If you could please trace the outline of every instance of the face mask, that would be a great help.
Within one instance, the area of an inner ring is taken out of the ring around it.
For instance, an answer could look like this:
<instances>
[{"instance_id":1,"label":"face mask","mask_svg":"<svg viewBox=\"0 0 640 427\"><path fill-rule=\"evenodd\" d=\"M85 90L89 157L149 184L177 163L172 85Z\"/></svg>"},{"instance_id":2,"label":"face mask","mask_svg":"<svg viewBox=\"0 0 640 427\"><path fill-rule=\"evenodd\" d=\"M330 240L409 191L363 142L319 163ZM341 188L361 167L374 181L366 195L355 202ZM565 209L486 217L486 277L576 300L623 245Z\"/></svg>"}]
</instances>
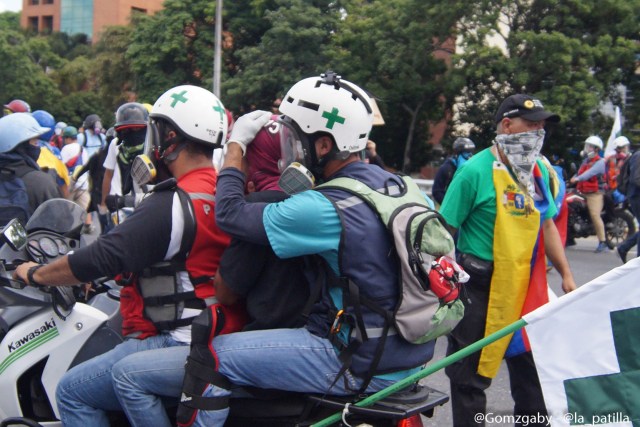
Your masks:
<instances>
[{"instance_id":1,"label":"face mask","mask_svg":"<svg viewBox=\"0 0 640 427\"><path fill-rule=\"evenodd\" d=\"M461 154L457 156L457 168L461 167L471 156L471 153L461 153Z\"/></svg>"},{"instance_id":2,"label":"face mask","mask_svg":"<svg viewBox=\"0 0 640 427\"><path fill-rule=\"evenodd\" d=\"M531 195L535 194L535 189L533 183L533 168L541 150L544 141L545 131L542 129L538 130L513 134L505 134L497 135L494 142L508 160L510 166L516 176L518 182L526 188Z\"/></svg>"},{"instance_id":3,"label":"face mask","mask_svg":"<svg viewBox=\"0 0 640 427\"><path fill-rule=\"evenodd\" d=\"M32 160L37 162L41 151L41 147L32 145L29 143L24 143L19 145L16 151L24 157L26 157Z\"/></svg>"}]
</instances>

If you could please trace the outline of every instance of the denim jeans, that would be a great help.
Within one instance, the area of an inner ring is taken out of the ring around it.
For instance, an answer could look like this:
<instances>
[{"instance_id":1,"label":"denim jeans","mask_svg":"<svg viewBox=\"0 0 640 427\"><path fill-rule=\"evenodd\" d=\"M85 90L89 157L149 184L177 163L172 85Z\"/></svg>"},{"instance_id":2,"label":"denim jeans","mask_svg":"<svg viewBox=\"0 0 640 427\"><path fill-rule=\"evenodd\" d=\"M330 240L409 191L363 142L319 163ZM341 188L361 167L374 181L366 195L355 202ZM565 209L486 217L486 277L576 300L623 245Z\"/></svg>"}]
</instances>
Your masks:
<instances>
[{"instance_id":1,"label":"denim jeans","mask_svg":"<svg viewBox=\"0 0 640 427\"><path fill-rule=\"evenodd\" d=\"M342 365L331 343L327 340L309 333L305 328L242 332L214 337L212 344L219 360L219 371L234 384L244 386L252 386L299 392L316 393L328 392L334 395L354 394L359 388L362 381L348 372L329 390ZM222 426L228 415L228 409L213 411L199 411L194 425L200 427ZM393 381L374 378L368 386L368 391L378 391L394 383ZM229 396L229 391L210 384L203 396Z\"/></svg>"},{"instance_id":2,"label":"denim jeans","mask_svg":"<svg viewBox=\"0 0 640 427\"><path fill-rule=\"evenodd\" d=\"M124 411L133 426L151 425L156 426L170 426L160 395L174 397L177 403L180 394L185 361L189 351L189 346L175 341L167 333L142 340L129 339L107 352L72 368L62 378L56 390L57 403L62 423L66 427L109 427L106 411ZM139 388L130 387L133 379Z\"/></svg>"}]
</instances>

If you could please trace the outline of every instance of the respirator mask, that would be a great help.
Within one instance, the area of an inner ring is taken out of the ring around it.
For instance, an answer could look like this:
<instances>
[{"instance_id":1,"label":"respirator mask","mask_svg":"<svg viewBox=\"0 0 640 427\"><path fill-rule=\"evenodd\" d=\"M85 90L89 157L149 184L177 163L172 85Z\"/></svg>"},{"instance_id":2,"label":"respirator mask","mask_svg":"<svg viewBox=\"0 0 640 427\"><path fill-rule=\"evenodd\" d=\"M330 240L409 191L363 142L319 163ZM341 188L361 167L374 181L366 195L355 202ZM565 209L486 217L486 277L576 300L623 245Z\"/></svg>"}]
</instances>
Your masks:
<instances>
[{"instance_id":1,"label":"respirator mask","mask_svg":"<svg viewBox=\"0 0 640 427\"><path fill-rule=\"evenodd\" d=\"M312 154L315 158L315 151L308 149L309 143L305 134L299 131L298 126L292 121L286 117L281 117L278 122L280 123L280 133L281 157L278 163L278 167L281 173L278 183L279 187L286 193L291 195L305 191L313 188L315 184L315 179L314 175L304 164L313 164Z\"/></svg>"},{"instance_id":2,"label":"respirator mask","mask_svg":"<svg viewBox=\"0 0 640 427\"><path fill-rule=\"evenodd\" d=\"M142 186L156 182L160 182L172 177L166 165L177 158L180 148L175 149L167 153L169 147L177 142L175 137L166 140L166 125L163 121L159 120L150 119L147 129L142 152L134 160L131 169L131 175L135 183L142 187ZM186 145L182 144L180 147L184 148Z\"/></svg>"}]
</instances>

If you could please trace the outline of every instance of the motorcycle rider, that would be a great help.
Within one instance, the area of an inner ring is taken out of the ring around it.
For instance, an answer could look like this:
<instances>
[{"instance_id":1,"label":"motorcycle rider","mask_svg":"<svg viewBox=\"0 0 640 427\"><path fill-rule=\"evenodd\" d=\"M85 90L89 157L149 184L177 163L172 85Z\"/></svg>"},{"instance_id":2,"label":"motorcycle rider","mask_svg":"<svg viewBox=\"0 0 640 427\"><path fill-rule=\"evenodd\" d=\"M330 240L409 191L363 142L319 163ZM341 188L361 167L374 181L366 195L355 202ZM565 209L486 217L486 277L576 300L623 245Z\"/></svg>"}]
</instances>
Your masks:
<instances>
[{"instance_id":1,"label":"motorcycle rider","mask_svg":"<svg viewBox=\"0 0 640 427\"><path fill-rule=\"evenodd\" d=\"M439 168L434 180L432 191L433 197L438 204L441 204L443 200L448 187L455 173L466 161L470 159L474 152L476 147L472 140L468 138L458 137L454 142L452 148L454 154L447 159L445 161Z\"/></svg>"},{"instance_id":2,"label":"motorcycle rider","mask_svg":"<svg viewBox=\"0 0 640 427\"><path fill-rule=\"evenodd\" d=\"M210 346L217 352L199 360L190 357L186 367L185 384L191 379L196 386L186 398L196 397L209 408L199 407L195 424L203 426L223 425L228 413L229 383L293 391L346 395L356 393L362 388L371 391L379 390L415 372L433 356L434 342L417 345L405 341L398 335L389 335L384 341L373 331L382 319L369 308L361 307L368 339L358 347L356 338L350 339L350 329L338 307L344 307L348 319L353 315L351 305L341 300L342 289L321 280L322 297L311 310L305 328L244 332L215 337ZM257 111L237 119L226 149L225 161L219 179L216 217L219 225L236 238L269 245L280 258L318 253L328 264L326 275L346 275L355 282L371 284L359 288L362 296L383 300L386 310L396 306L398 292L398 264L387 255L391 248L387 230L371 208L363 202L347 206L349 227L343 229L334 203L352 196L344 190L304 191L276 204L247 203L243 196L245 176L241 168L246 149L258 130L269 120L270 113ZM289 90L280 106L281 143L283 152L281 167L300 167L291 162L304 163L317 179L328 182L334 177L351 177L374 188L394 188L401 185L397 176L360 160L372 127L373 113L368 97L363 90L332 72L301 80ZM376 369L374 358L378 344L382 353ZM338 261L340 244L349 255ZM198 372L198 366L209 366L208 372ZM196 380L208 377L204 384Z\"/></svg>"},{"instance_id":3,"label":"motorcycle rider","mask_svg":"<svg viewBox=\"0 0 640 427\"><path fill-rule=\"evenodd\" d=\"M32 114L40 126L50 128L50 131L39 137L38 143L42 149L38 160L38 164L43 171L47 171L54 176L59 187L63 197L69 199L70 197L69 189L70 181L68 170L64 163L62 162L59 149L51 146L49 142L54 133L55 119L50 113L44 110L35 110Z\"/></svg>"},{"instance_id":4,"label":"motorcycle rider","mask_svg":"<svg viewBox=\"0 0 640 427\"><path fill-rule=\"evenodd\" d=\"M226 117L218 113L221 103L210 91L194 86L178 86L164 93L154 104L148 125L152 131L146 145L148 156L156 161L157 174L175 178L163 181L140 204L129 218L93 243L47 265L28 263L19 266L14 275L30 285L38 287L75 284L128 271L137 274L122 274L121 309L125 341L110 351L74 367L65 374L58 385L56 394L62 423L66 426L109 426L106 411L124 410L132 425L170 425L161 399L146 390L131 391L122 395L116 395L114 384L130 373L146 377L145 385L177 400L180 393L181 377L173 378L164 371L153 370L154 361L163 359L175 349L188 346L191 339L190 322L203 310L213 309L226 319L222 332L240 329L244 311L237 307L206 306L213 303L214 292L213 279L222 253L231 239L215 224L215 190L217 174L211 163L212 150L224 140L227 127Z\"/></svg>"},{"instance_id":5,"label":"motorcycle rider","mask_svg":"<svg viewBox=\"0 0 640 427\"><path fill-rule=\"evenodd\" d=\"M0 180L9 181L16 177L22 180L25 188L28 200L24 200L19 204L21 220L25 223L32 212L42 203L49 199L61 197L59 190L52 176L40 170L37 161L40 155L41 148L38 144L38 138L50 130L40 126L30 113L14 113L0 118ZM3 204L2 208L0 225L4 225L13 218L17 216L15 211ZM5 195L3 191L2 196L11 199L11 194ZM5 188L3 182L1 187Z\"/></svg>"},{"instance_id":6,"label":"motorcycle rider","mask_svg":"<svg viewBox=\"0 0 640 427\"><path fill-rule=\"evenodd\" d=\"M577 183L577 190L585 196L590 216L599 242L595 252L601 253L609 250L606 240L604 223L601 216L604 205L605 167L605 160L600 156L600 152L603 148L603 142L601 138L595 135L586 138L583 153L584 159L576 175L569 180L573 184Z\"/></svg>"}]
</instances>

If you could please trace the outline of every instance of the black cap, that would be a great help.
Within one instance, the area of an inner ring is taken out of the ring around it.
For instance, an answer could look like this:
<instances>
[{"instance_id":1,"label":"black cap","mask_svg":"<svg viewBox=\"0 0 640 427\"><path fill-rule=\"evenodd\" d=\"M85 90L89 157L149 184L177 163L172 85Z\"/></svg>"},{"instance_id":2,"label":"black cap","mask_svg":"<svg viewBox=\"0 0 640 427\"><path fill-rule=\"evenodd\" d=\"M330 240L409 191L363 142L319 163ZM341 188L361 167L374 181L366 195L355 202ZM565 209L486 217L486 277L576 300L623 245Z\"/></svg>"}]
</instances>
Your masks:
<instances>
[{"instance_id":1,"label":"black cap","mask_svg":"<svg viewBox=\"0 0 640 427\"><path fill-rule=\"evenodd\" d=\"M531 121L539 121L544 120L552 122L559 122L560 118L559 115L543 110L545 109L541 101L529 95L520 94L510 96L504 100L498 109L495 118L496 123L498 123L504 118L512 118L519 117Z\"/></svg>"}]
</instances>

